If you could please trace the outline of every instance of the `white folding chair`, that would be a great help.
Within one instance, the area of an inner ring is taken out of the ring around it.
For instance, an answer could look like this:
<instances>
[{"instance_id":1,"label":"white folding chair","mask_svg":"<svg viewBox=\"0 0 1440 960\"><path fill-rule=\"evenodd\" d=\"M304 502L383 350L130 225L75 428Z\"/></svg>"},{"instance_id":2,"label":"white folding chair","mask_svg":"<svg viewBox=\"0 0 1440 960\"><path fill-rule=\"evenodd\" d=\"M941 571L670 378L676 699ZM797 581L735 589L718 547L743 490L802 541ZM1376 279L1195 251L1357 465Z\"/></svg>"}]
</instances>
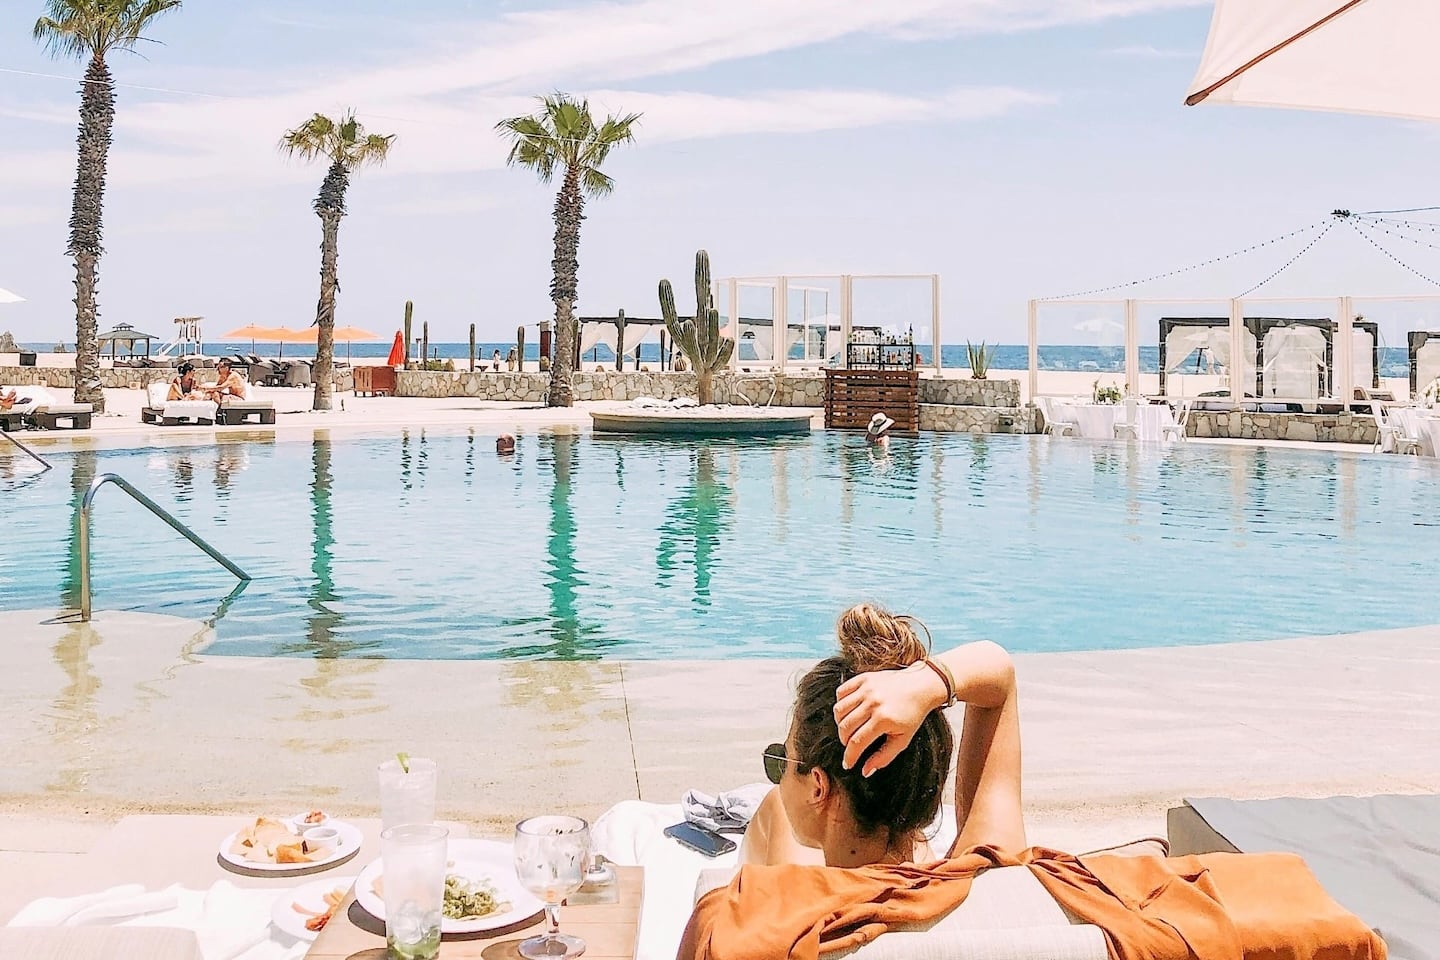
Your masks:
<instances>
[{"instance_id":1,"label":"white folding chair","mask_svg":"<svg viewBox=\"0 0 1440 960\"><path fill-rule=\"evenodd\" d=\"M1040 410L1045 423L1044 432L1049 435L1068 436L1079 436L1078 423L1074 421L1057 419L1052 399L1047 397L1036 397L1035 402Z\"/></svg>"},{"instance_id":2,"label":"white folding chair","mask_svg":"<svg viewBox=\"0 0 1440 960\"><path fill-rule=\"evenodd\" d=\"M1191 408L1190 400L1181 400L1178 404L1178 410L1172 407L1172 417L1170 422L1161 425L1161 441L1173 440L1184 443L1188 438L1187 433L1188 418Z\"/></svg>"},{"instance_id":3,"label":"white folding chair","mask_svg":"<svg viewBox=\"0 0 1440 960\"><path fill-rule=\"evenodd\" d=\"M1371 406L1376 424L1376 439L1371 451L1380 451L1420 455L1420 444L1418 438L1409 434L1402 417L1395 417L1383 401L1371 400Z\"/></svg>"},{"instance_id":4,"label":"white folding chair","mask_svg":"<svg viewBox=\"0 0 1440 960\"><path fill-rule=\"evenodd\" d=\"M1113 431L1115 439L1132 439L1136 441L1140 441L1140 424L1139 401L1137 397L1131 395L1125 397L1123 403L1125 419L1114 424Z\"/></svg>"}]
</instances>

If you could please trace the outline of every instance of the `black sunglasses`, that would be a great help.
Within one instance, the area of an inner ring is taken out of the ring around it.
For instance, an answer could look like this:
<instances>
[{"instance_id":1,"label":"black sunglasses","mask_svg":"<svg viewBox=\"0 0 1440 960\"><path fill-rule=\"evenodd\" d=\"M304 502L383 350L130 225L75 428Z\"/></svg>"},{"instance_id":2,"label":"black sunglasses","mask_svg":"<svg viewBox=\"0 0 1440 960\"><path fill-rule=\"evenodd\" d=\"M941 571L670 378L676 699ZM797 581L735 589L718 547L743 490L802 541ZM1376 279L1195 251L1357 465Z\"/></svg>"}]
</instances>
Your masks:
<instances>
[{"instance_id":1,"label":"black sunglasses","mask_svg":"<svg viewBox=\"0 0 1440 960\"><path fill-rule=\"evenodd\" d=\"M788 762L792 760L799 761L787 756L785 745L781 743L773 743L765 748L762 757L765 772L768 779L774 784L780 784Z\"/></svg>"}]
</instances>

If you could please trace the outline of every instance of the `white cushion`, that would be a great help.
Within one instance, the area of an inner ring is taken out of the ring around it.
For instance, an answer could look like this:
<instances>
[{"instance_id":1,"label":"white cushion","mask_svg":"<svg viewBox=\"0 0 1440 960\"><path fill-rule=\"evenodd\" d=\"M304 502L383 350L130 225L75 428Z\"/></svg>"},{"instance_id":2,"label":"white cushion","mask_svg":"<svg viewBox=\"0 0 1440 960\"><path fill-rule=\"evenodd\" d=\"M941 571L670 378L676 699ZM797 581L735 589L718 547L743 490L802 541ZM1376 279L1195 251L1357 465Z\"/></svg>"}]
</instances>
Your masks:
<instances>
[{"instance_id":1,"label":"white cushion","mask_svg":"<svg viewBox=\"0 0 1440 960\"><path fill-rule=\"evenodd\" d=\"M147 386L147 390L148 406L152 408L161 408L166 402L169 390L169 384L165 382L152 383Z\"/></svg>"}]
</instances>

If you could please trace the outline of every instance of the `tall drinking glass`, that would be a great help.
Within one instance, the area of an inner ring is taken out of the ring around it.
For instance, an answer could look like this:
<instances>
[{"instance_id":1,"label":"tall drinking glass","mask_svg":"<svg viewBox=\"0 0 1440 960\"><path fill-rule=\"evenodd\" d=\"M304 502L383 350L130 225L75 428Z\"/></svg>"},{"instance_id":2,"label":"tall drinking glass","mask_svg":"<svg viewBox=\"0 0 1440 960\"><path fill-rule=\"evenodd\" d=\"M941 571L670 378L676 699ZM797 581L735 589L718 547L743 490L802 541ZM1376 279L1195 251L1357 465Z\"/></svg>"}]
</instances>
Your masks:
<instances>
[{"instance_id":1,"label":"tall drinking glass","mask_svg":"<svg viewBox=\"0 0 1440 960\"><path fill-rule=\"evenodd\" d=\"M428 824L404 824L383 830L381 837L382 878L388 960L433 960L439 955L447 858L447 828Z\"/></svg>"},{"instance_id":2,"label":"tall drinking glass","mask_svg":"<svg viewBox=\"0 0 1440 960\"><path fill-rule=\"evenodd\" d=\"M435 821L437 772L435 760L414 758L407 761L408 773L397 759L390 759L378 765L382 830L403 824L429 824Z\"/></svg>"},{"instance_id":3,"label":"tall drinking glass","mask_svg":"<svg viewBox=\"0 0 1440 960\"><path fill-rule=\"evenodd\" d=\"M542 958L575 958L583 954L586 944L579 938L559 933L558 909L564 899L579 890L584 881L590 849L589 827L585 820L569 816L539 816L522 821L516 826L514 846L516 871L520 884L545 903L548 925L547 933L523 940L517 948L521 956L535 960Z\"/></svg>"}]
</instances>

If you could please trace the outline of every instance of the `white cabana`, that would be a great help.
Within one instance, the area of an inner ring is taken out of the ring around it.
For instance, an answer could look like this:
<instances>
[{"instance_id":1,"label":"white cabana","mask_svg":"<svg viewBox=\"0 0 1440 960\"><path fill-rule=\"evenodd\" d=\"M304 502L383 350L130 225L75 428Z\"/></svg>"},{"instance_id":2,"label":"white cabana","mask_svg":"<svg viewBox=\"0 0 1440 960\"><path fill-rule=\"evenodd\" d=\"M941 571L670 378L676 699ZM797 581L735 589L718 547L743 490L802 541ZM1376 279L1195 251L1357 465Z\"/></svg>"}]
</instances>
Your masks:
<instances>
[{"instance_id":1,"label":"white cabana","mask_svg":"<svg viewBox=\"0 0 1440 960\"><path fill-rule=\"evenodd\" d=\"M1435 43L1440 34L1440 4L1432 0L1217 0L1203 57L1187 97L1189 106L1204 102L1362 113L1428 121L1440 120L1440 57L1435 56Z\"/></svg>"},{"instance_id":2,"label":"white cabana","mask_svg":"<svg viewBox=\"0 0 1440 960\"><path fill-rule=\"evenodd\" d=\"M1313 325L1274 326L1265 332L1263 343L1264 366L1263 375L1263 396L1297 399L1317 399L1323 395L1323 386L1327 381L1327 339L1324 331Z\"/></svg>"}]
</instances>

